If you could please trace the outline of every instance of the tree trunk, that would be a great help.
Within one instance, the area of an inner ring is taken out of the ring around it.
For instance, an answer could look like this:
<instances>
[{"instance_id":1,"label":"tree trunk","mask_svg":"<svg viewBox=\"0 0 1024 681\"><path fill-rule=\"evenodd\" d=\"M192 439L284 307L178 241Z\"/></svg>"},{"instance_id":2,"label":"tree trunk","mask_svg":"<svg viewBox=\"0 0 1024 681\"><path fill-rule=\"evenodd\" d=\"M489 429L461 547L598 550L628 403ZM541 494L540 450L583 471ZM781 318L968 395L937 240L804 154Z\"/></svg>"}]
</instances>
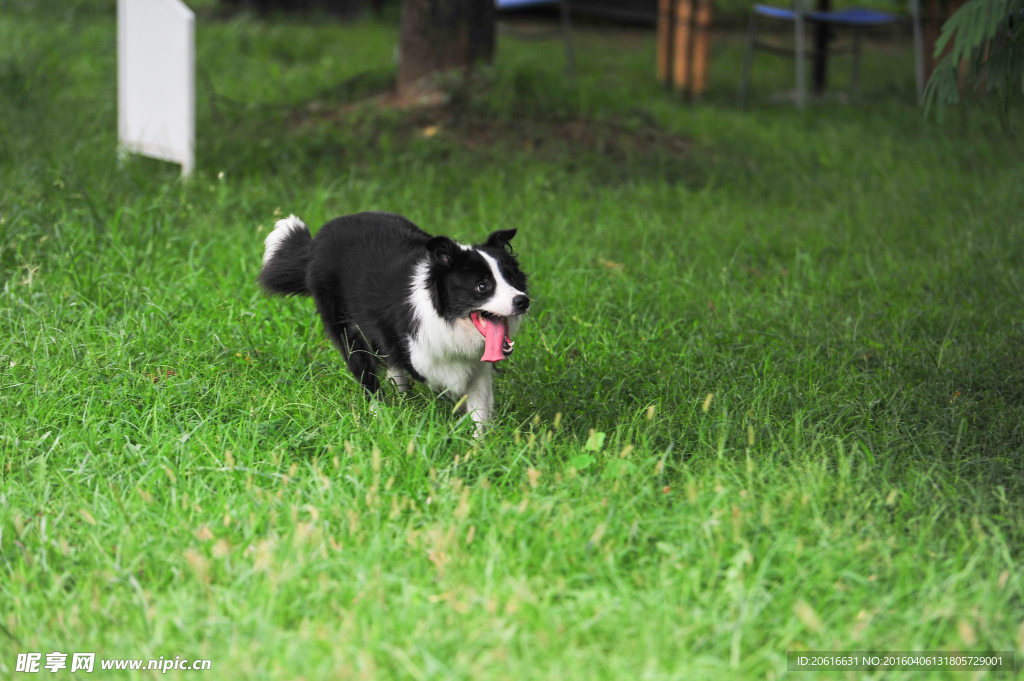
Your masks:
<instances>
[{"instance_id":1,"label":"tree trunk","mask_svg":"<svg viewBox=\"0 0 1024 681\"><path fill-rule=\"evenodd\" d=\"M458 69L464 69L479 61L490 62L493 56L495 37L494 23L495 17L494 0L403 0L400 34L400 61L398 73L398 94L403 97L418 94L430 87L422 81L427 75Z\"/></svg>"}]
</instances>

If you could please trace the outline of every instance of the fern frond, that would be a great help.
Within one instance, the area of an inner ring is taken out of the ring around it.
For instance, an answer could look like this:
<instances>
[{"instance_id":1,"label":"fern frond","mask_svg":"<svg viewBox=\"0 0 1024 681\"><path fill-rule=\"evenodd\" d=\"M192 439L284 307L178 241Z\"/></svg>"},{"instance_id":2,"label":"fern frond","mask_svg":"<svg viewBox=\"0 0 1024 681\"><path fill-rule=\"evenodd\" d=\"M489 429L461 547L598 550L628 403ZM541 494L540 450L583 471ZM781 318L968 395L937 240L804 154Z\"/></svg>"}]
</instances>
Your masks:
<instances>
[{"instance_id":1,"label":"fern frond","mask_svg":"<svg viewBox=\"0 0 1024 681\"><path fill-rule=\"evenodd\" d=\"M949 51L939 62L927 84L923 99L926 117L934 105L940 119L943 107L958 104L962 88L994 94L999 98L1002 112L1006 110L1012 100L1020 97L1024 78L1024 0L969 0L945 22L935 48L935 56L939 57L948 47Z\"/></svg>"}]
</instances>

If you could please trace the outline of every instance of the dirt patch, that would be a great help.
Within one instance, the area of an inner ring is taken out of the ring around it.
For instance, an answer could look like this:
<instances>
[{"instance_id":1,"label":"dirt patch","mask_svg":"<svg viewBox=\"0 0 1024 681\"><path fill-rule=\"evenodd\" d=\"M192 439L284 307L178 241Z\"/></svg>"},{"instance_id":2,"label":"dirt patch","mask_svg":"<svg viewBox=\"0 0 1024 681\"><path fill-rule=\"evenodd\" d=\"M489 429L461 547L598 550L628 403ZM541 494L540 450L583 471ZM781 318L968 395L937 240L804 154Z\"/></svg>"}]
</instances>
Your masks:
<instances>
[{"instance_id":1,"label":"dirt patch","mask_svg":"<svg viewBox=\"0 0 1024 681\"><path fill-rule=\"evenodd\" d=\"M456 144L469 151L516 151L531 154L575 155L581 153L602 155L618 161L639 157L687 158L694 147L690 139L663 129L645 111L629 116L597 120L583 116L506 118L453 105L447 96L436 94L403 99L392 93L383 93L358 102L330 105L314 102L292 115L289 121L294 127L309 124L328 124L368 126L377 129L385 127L399 139L431 138Z\"/></svg>"},{"instance_id":2,"label":"dirt patch","mask_svg":"<svg viewBox=\"0 0 1024 681\"><path fill-rule=\"evenodd\" d=\"M549 152L582 151L598 153L620 160L632 156L666 155L676 157L688 155L692 145L688 139L652 126L637 126L615 120L598 121L580 116L558 120L526 119L468 123L452 122L444 133L469 149L516 148L526 152L542 153Z\"/></svg>"}]
</instances>

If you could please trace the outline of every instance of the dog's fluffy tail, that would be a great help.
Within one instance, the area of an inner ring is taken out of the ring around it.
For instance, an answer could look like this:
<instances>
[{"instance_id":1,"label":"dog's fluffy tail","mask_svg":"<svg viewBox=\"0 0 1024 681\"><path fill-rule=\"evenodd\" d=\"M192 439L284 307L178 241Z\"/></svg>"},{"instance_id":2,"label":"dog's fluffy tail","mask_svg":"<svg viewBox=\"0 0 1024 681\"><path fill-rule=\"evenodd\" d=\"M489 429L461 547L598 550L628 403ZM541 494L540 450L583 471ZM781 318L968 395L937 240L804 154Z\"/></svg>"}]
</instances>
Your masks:
<instances>
[{"instance_id":1,"label":"dog's fluffy tail","mask_svg":"<svg viewBox=\"0 0 1024 681\"><path fill-rule=\"evenodd\" d=\"M310 259L312 240L308 227L297 216L291 215L287 218L277 221L274 228L265 241L265 249L262 266L258 279L260 284L268 293L284 295L309 295L307 284L307 269Z\"/></svg>"}]
</instances>

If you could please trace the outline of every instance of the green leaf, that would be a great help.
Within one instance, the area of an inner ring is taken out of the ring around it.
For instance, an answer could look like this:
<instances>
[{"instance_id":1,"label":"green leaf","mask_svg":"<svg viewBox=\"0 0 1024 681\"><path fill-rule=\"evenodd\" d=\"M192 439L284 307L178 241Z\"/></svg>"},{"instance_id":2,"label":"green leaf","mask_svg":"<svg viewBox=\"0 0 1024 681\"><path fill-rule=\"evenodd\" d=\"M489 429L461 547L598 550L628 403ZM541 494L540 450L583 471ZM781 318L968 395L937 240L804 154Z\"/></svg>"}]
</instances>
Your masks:
<instances>
[{"instance_id":1,"label":"green leaf","mask_svg":"<svg viewBox=\"0 0 1024 681\"><path fill-rule=\"evenodd\" d=\"M597 452L601 451L602 448L605 441L606 435L604 432L597 432L592 429L590 435L584 447L585 450Z\"/></svg>"},{"instance_id":2,"label":"green leaf","mask_svg":"<svg viewBox=\"0 0 1024 681\"><path fill-rule=\"evenodd\" d=\"M620 459L613 459L607 466L605 470L605 477L617 478L636 470L636 466L631 461Z\"/></svg>"},{"instance_id":3,"label":"green leaf","mask_svg":"<svg viewBox=\"0 0 1024 681\"><path fill-rule=\"evenodd\" d=\"M581 454L574 457L569 461L570 465L579 470L583 470L592 465L595 461L594 457L588 454Z\"/></svg>"},{"instance_id":4,"label":"green leaf","mask_svg":"<svg viewBox=\"0 0 1024 681\"><path fill-rule=\"evenodd\" d=\"M958 104L962 91L977 91L997 94L1001 121L1008 126L1006 112L1012 99L1021 97L1021 82L1024 75L1024 0L969 0L945 22L935 48L935 57L943 57L934 70L926 86L923 101L926 117L934 105L940 120L944 106Z\"/></svg>"}]
</instances>

